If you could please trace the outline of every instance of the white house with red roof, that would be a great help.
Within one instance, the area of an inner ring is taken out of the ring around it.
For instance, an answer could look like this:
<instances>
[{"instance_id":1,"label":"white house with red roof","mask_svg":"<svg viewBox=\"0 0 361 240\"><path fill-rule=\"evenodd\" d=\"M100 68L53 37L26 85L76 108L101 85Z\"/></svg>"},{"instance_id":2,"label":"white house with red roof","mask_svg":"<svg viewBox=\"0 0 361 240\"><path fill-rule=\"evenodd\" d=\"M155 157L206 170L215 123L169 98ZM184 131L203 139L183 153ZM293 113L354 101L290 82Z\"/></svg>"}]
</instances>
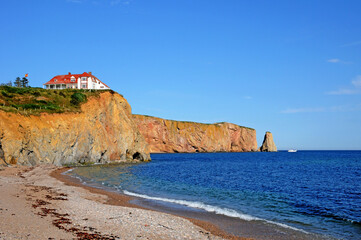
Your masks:
<instances>
[{"instance_id":1,"label":"white house with red roof","mask_svg":"<svg viewBox=\"0 0 361 240\"><path fill-rule=\"evenodd\" d=\"M90 72L85 72L81 74L71 74L70 72L66 75L58 75L54 77L49 81L42 86L47 89L66 89L70 88L77 89L96 89L100 90L111 89L106 84L101 81Z\"/></svg>"}]
</instances>

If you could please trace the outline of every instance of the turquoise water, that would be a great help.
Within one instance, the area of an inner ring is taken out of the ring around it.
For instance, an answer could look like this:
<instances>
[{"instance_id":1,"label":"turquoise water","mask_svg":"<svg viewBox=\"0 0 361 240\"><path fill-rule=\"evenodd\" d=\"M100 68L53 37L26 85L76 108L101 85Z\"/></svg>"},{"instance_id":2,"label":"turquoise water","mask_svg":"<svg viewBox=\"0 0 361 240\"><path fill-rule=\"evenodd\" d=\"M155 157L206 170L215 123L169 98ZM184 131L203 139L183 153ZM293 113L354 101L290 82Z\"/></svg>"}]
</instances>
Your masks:
<instances>
[{"instance_id":1,"label":"turquoise water","mask_svg":"<svg viewBox=\"0 0 361 240\"><path fill-rule=\"evenodd\" d=\"M283 226L342 239L361 239L361 151L300 151L296 153L281 152L273 153L207 153L185 154L152 154L152 163L105 166L79 167L68 173L81 179L85 182L93 183L112 188L126 194L155 200L175 203L246 220L262 220Z\"/></svg>"}]
</instances>

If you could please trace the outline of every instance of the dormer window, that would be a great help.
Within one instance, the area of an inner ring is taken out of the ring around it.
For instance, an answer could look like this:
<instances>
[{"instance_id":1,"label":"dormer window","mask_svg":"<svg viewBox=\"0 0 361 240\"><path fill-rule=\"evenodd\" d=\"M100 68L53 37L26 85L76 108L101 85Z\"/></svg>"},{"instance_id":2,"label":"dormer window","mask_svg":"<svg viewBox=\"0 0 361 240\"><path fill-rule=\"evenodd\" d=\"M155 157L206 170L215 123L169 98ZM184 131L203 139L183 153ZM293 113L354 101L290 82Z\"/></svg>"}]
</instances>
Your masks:
<instances>
[{"instance_id":1,"label":"dormer window","mask_svg":"<svg viewBox=\"0 0 361 240\"><path fill-rule=\"evenodd\" d=\"M57 82L57 79L54 79L54 82Z\"/></svg>"},{"instance_id":2,"label":"dormer window","mask_svg":"<svg viewBox=\"0 0 361 240\"><path fill-rule=\"evenodd\" d=\"M71 78L71 82L75 82L75 77L73 75Z\"/></svg>"}]
</instances>

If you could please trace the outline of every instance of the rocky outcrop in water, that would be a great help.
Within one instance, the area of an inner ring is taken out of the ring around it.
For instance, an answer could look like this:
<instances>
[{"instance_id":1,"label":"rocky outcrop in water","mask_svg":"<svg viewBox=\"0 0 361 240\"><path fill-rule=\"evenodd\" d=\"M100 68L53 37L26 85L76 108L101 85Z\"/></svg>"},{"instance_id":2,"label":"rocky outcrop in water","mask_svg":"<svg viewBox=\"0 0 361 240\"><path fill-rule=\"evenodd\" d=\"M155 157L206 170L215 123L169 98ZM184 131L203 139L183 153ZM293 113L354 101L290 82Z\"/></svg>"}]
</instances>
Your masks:
<instances>
[{"instance_id":1,"label":"rocky outcrop in water","mask_svg":"<svg viewBox=\"0 0 361 240\"><path fill-rule=\"evenodd\" d=\"M0 156L7 162L13 164L32 165L49 163L59 165L77 163L97 162L102 163L131 160L144 161L150 160L148 145L139 131L133 120L131 112L131 108L127 101L120 94L109 92L104 92L97 97L93 97L81 106L81 112L77 113L71 113L53 114L43 113L39 116L32 115L28 116L8 112L0 111Z\"/></svg>"},{"instance_id":2,"label":"rocky outcrop in water","mask_svg":"<svg viewBox=\"0 0 361 240\"><path fill-rule=\"evenodd\" d=\"M206 124L191 122L176 121L141 115L133 115L133 119L137 125L139 130L142 134L149 145L150 151L152 153L166 153L183 152L187 153L202 152L242 152L257 151L256 131L254 129L243 127L230 123L224 123Z\"/></svg>"},{"instance_id":3,"label":"rocky outcrop in water","mask_svg":"<svg viewBox=\"0 0 361 240\"><path fill-rule=\"evenodd\" d=\"M260 147L260 151L263 152L277 152L277 148L274 142L272 133L270 132L266 132L263 142L262 146Z\"/></svg>"}]
</instances>

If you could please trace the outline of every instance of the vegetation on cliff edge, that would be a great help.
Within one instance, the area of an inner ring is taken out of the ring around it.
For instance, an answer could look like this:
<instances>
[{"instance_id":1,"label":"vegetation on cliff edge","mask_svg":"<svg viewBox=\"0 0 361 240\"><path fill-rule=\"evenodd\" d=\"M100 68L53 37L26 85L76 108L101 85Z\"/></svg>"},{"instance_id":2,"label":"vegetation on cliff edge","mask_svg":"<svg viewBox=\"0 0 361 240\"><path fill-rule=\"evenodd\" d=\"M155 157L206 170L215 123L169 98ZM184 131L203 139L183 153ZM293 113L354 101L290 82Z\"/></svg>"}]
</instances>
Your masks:
<instances>
[{"instance_id":1,"label":"vegetation on cliff edge","mask_svg":"<svg viewBox=\"0 0 361 240\"><path fill-rule=\"evenodd\" d=\"M161 120L165 120L169 121L185 123L194 124L211 125L223 124L227 122L208 123L203 123L188 121L180 121L168 119L164 119L148 115L134 114L133 113L133 117L135 115L142 116L148 118L153 118ZM248 129L251 130L256 130L253 128L237 125L238 126L242 128Z\"/></svg>"},{"instance_id":2,"label":"vegetation on cliff edge","mask_svg":"<svg viewBox=\"0 0 361 240\"><path fill-rule=\"evenodd\" d=\"M104 91L114 92L111 90L92 90L74 89L54 90L50 90L39 88L22 88L6 86L0 86L0 110L18 113L25 115L37 115L44 112L49 113L79 112L81 104L87 101L89 97L97 96Z\"/></svg>"}]
</instances>

